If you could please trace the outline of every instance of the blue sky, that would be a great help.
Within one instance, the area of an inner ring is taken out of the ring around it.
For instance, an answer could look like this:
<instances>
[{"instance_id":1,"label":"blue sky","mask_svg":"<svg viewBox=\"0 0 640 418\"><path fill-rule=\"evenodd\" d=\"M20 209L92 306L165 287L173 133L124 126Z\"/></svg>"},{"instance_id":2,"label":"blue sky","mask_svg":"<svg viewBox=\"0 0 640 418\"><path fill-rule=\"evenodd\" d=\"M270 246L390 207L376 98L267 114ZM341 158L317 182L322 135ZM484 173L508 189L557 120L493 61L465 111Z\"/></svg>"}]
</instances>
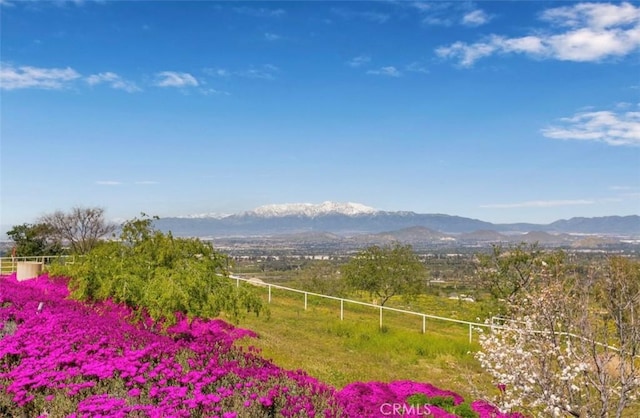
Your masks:
<instances>
[{"instance_id":1,"label":"blue sky","mask_svg":"<svg viewBox=\"0 0 640 418\"><path fill-rule=\"evenodd\" d=\"M420 2L400 1L316 2L24 1L0 0L1 225L7 226L36 221L40 215L77 206L102 206L110 219L128 219L143 213L161 216L242 212L265 204L339 202L355 202L383 210L403 210L464 216L495 222L546 222L573 217L640 214L640 6L634 3L525 2Z\"/></svg>"}]
</instances>

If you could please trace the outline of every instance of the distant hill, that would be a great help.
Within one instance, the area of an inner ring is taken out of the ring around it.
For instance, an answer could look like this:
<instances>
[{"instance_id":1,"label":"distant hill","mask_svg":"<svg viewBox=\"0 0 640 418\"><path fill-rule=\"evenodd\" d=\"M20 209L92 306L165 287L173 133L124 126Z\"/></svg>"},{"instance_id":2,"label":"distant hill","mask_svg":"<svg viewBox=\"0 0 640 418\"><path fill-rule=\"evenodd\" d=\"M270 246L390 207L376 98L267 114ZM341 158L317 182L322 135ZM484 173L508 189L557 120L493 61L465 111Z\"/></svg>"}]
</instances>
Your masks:
<instances>
[{"instance_id":1,"label":"distant hill","mask_svg":"<svg viewBox=\"0 0 640 418\"><path fill-rule=\"evenodd\" d=\"M562 220L556 221L548 225L548 230L560 232L586 233L589 234L638 234L640 231L640 216L612 216L592 218L576 217L566 220Z\"/></svg>"},{"instance_id":2,"label":"distant hill","mask_svg":"<svg viewBox=\"0 0 640 418\"><path fill-rule=\"evenodd\" d=\"M498 232L491 230L480 230L467 233L465 233L458 236L458 239L462 241L470 241L493 242L504 242L509 241L509 237Z\"/></svg>"},{"instance_id":3,"label":"distant hill","mask_svg":"<svg viewBox=\"0 0 640 418\"><path fill-rule=\"evenodd\" d=\"M552 234L547 232L539 231L533 231L522 235L517 236L518 241L523 242L530 243L551 244L555 244L560 243L564 241L571 241L570 237L566 234Z\"/></svg>"},{"instance_id":4,"label":"distant hill","mask_svg":"<svg viewBox=\"0 0 640 418\"><path fill-rule=\"evenodd\" d=\"M450 235L438 232L422 226L415 226L394 231L390 231L373 234L362 234L351 239L364 244L388 244L394 242L401 242L407 244L415 244L441 242L451 242L456 240Z\"/></svg>"},{"instance_id":5,"label":"distant hill","mask_svg":"<svg viewBox=\"0 0 640 418\"><path fill-rule=\"evenodd\" d=\"M480 241L502 241L505 234L543 232L554 235L540 235L536 237L545 240L550 239L558 241L558 234L590 234L640 236L640 215L612 216L592 218L573 218L566 220L560 220L547 225L522 223L512 224L495 224L475 219L442 214L419 214L412 212L397 212L377 211L363 205L351 203L343 204L327 202L320 205L303 204L285 205L271 205L240 214L221 216L195 215L187 217L171 217L158 219L154 224L161 230L170 231L177 236L218 237L233 237L270 236L287 234L322 233L333 234L342 237L370 234L386 234L391 238L437 240L452 236L458 239L471 239L472 234L476 235ZM521 236L527 240L530 236ZM533 240L537 235L530 235Z\"/></svg>"}]
</instances>

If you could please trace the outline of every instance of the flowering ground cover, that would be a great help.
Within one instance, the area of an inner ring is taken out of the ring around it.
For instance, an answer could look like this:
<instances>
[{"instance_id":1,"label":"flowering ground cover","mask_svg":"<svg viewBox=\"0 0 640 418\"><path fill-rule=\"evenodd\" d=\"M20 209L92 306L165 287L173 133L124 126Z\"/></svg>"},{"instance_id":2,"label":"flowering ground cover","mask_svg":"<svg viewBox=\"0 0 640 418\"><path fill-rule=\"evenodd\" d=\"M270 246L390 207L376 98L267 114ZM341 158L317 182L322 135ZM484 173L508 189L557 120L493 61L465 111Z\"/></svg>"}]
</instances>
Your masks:
<instances>
[{"instance_id":1,"label":"flowering ground cover","mask_svg":"<svg viewBox=\"0 0 640 418\"><path fill-rule=\"evenodd\" d=\"M413 395L449 397L455 405L464 402L459 395L424 383L401 381L388 383L376 382L355 382L338 391L300 371L283 370L251 348L244 350L234 345L236 339L257 336L252 331L236 328L221 320L195 320L189 324L184 317L164 331L159 324L145 318L132 321L131 309L107 301L89 305L69 300L66 279L51 279L47 275L20 283L13 275L0 277L0 416L25 417L273 417L373 417L406 415L440 417L456 417L441 407L409 404L406 400ZM480 417L516 417L501 413L483 401L475 401L470 406Z\"/></svg>"}]
</instances>

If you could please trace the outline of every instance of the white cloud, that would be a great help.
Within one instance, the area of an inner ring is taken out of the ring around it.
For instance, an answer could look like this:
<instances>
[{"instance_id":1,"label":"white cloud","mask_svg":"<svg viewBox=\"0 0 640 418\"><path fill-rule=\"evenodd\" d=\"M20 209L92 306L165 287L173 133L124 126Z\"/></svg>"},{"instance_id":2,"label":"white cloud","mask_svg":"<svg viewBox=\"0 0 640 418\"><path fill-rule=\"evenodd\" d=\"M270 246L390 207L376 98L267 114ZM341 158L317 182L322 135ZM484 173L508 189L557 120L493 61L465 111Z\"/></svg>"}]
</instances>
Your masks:
<instances>
[{"instance_id":1,"label":"white cloud","mask_svg":"<svg viewBox=\"0 0 640 418\"><path fill-rule=\"evenodd\" d=\"M208 75L218 77L228 77L232 74L229 70L220 68L205 68L203 71Z\"/></svg>"},{"instance_id":2,"label":"white cloud","mask_svg":"<svg viewBox=\"0 0 640 418\"><path fill-rule=\"evenodd\" d=\"M628 102L619 102L615 104L615 107L619 109L625 109L629 108L633 106L633 104ZM640 103L638 105L640 108Z\"/></svg>"},{"instance_id":3,"label":"white cloud","mask_svg":"<svg viewBox=\"0 0 640 418\"><path fill-rule=\"evenodd\" d=\"M399 77L403 74L399 71L393 66L386 66L375 70L371 70L367 71L367 74L378 75L388 76L393 77Z\"/></svg>"},{"instance_id":4,"label":"white cloud","mask_svg":"<svg viewBox=\"0 0 640 418\"><path fill-rule=\"evenodd\" d=\"M459 41L447 47L440 47L435 50L437 55L443 58L451 58L458 59L461 66L468 67L472 66L479 58L491 55L496 51L497 47L490 42L484 43L479 42L471 45Z\"/></svg>"},{"instance_id":5,"label":"white cloud","mask_svg":"<svg viewBox=\"0 0 640 418\"><path fill-rule=\"evenodd\" d=\"M397 4L403 5L408 4L408 6L418 11L418 12L422 17L422 23L429 25L446 26L450 26L455 22L452 18L456 11L452 9L457 5L450 2L427 2L415 1L417 2L405 3L401 2Z\"/></svg>"},{"instance_id":6,"label":"white cloud","mask_svg":"<svg viewBox=\"0 0 640 418\"><path fill-rule=\"evenodd\" d=\"M623 192L620 196L628 197L632 196L630 197L640 196L640 187L636 186L612 186L608 189L613 190L619 192Z\"/></svg>"},{"instance_id":7,"label":"white cloud","mask_svg":"<svg viewBox=\"0 0 640 418\"><path fill-rule=\"evenodd\" d=\"M547 30L536 30L534 34L521 37L510 38L494 34L481 41L473 43L456 42L448 46L443 46L436 49L436 54L444 58L456 59L463 67L471 67L478 59L495 54L519 53L539 59L553 59L580 62L598 62L609 58L625 56L640 48L640 7L636 7L629 3L616 4L594 3L582 3L545 10L541 15L541 19L551 25Z\"/></svg>"},{"instance_id":8,"label":"white cloud","mask_svg":"<svg viewBox=\"0 0 640 418\"><path fill-rule=\"evenodd\" d=\"M471 4L464 2L438 1L421 2L401 3L401 5L408 4L409 7L417 11L421 15L422 23L429 25L446 26L451 26L455 24L460 24L465 26L474 27L480 26L489 22L493 17L481 9L474 8Z\"/></svg>"},{"instance_id":9,"label":"white cloud","mask_svg":"<svg viewBox=\"0 0 640 418\"><path fill-rule=\"evenodd\" d=\"M185 87L198 86L199 84L196 78L189 73L185 73L169 71L165 71L156 74L157 81L156 79L155 85L161 87Z\"/></svg>"},{"instance_id":10,"label":"white cloud","mask_svg":"<svg viewBox=\"0 0 640 418\"><path fill-rule=\"evenodd\" d=\"M121 185L122 183L118 181L108 180L102 180L94 182L98 185L103 185L112 186Z\"/></svg>"},{"instance_id":11,"label":"white cloud","mask_svg":"<svg viewBox=\"0 0 640 418\"><path fill-rule=\"evenodd\" d=\"M552 126L542 129L542 134L546 137L555 139L595 141L602 142L616 146L640 146L640 112L631 112L618 113L611 111L591 111L587 112L580 112L571 117L560 119L561 125Z\"/></svg>"},{"instance_id":12,"label":"white cloud","mask_svg":"<svg viewBox=\"0 0 640 418\"><path fill-rule=\"evenodd\" d=\"M88 76L85 80L90 85L97 85L103 83L107 83L110 87L132 93L141 91L141 89L134 83L123 79L118 75L112 72L105 72Z\"/></svg>"},{"instance_id":13,"label":"white cloud","mask_svg":"<svg viewBox=\"0 0 640 418\"><path fill-rule=\"evenodd\" d=\"M201 90L200 88L200 93L206 96L221 95L229 96L231 94L228 92L219 90L212 88L202 88Z\"/></svg>"},{"instance_id":14,"label":"white cloud","mask_svg":"<svg viewBox=\"0 0 640 418\"><path fill-rule=\"evenodd\" d=\"M422 23L429 25L436 26L450 26L454 23L453 22L450 18L446 17L428 16L427 16L422 19Z\"/></svg>"},{"instance_id":15,"label":"white cloud","mask_svg":"<svg viewBox=\"0 0 640 418\"><path fill-rule=\"evenodd\" d=\"M369 63L371 60L370 56L364 55L360 55L351 59L347 64L348 65L355 68L355 67L359 67Z\"/></svg>"},{"instance_id":16,"label":"white cloud","mask_svg":"<svg viewBox=\"0 0 640 418\"><path fill-rule=\"evenodd\" d=\"M99 84L105 82L111 82L116 80L120 78L117 74L110 72L104 72L106 73L101 73L88 76L86 80L88 84L93 85Z\"/></svg>"},{"instance_id":17,"label":"white cloud","mask_svg":"<svg viewBox=\"0 0 640 418\"><path fill-rule=\"evenodd\" d=\"M630 3L623 3L619 5L603 3L581 3L575 5L549 9L542 13L541 19L561 26L565 26L574 28L587 26L596 29L604 29L616 26L636 23L640 17L640 9L634 6Z\"/></svg>"},{"instance_id":18,"label":"white cloud","mask_svg":"<svg viewBox=\"0 0 640 418\"><path fill-rule=\"evenodd\" d=\"M256 79L272 80L275 79L275 75L280 71L278 67L274 65L270 64L265 64L259 67L253 67L243 71L238 72L237 75L247 78Z\"/></svg>"},{"instance_id":19,"label":"white cloud","mask_svg":"<svg viewBox=\"0 0 640 418\"><path fill-rule=\"evenodd\" d=\"M581 28L565 33L551 36L546 39L548 56L549 55L560 60L577 61L598 61L611 56L623 56L640 47L640 22L637 27L626 31L620 29L610 30L595 30L592 28Z\"/></svg>"},{"instance_id":20,"label":"white cloud","mask_svg":"<svg viewBox=\"0 0 640 418\"><path fill-rule=\"evenodd\" d=\"M204 68L204 73L210 76L222 78L231 77L239 77L255 79L273 80L280 71L278 67L272 64L264 64L260 66L252 66L245 70L231 70L220 68ZM223 94L228 94L224 92L219 92Z\"/></svg>"},{"instance_id":21,"label":"white cloud","mask_svg":"<svg viewBox=\"0 0 640 418\"><path fill-rule=\"evenodd\" d=\"M71 82L81 77L81 75L73 69L69 67L65 68L41 68L28 66L14 67L10 64L0 63L0 89L9 90L29 88L50 89L62 89L69 86Z\"/></svg>"},{"instance_id":22,"label":"white cloud","mask_svg":"<svg viewBox=\"0 0 640 418\"><path fill-rule=\"evenodd\" d=\"M542 55L545 51L545 46L542 39L536 36L523 36L525 37L512 38L493 37L493 41L497 47L505 52L522 53L526 53L536 55Z\"/></svg>"},{"instance_id":23,"label":"white cloud","mask_svg":"<svg viewBox=\"0 0 640 418\"><path fill-rule=\"evenodd\" d=\"M416 62L413 62L405 67L405 70L411 72L415 72L427 74L429 72L427 68Z\"/></svg>"},{"instance_id":24,"label":"white cloud","mask_svg":"<svg viewBox=\"0 0 640 418\"><path fill-rule=\"evenodd\" d=\"M268 41L276 41L281 39L283 38L279 35L273 33L267 32L264 34L264 38Z\"/></svg>"},{"instance_id":25,"label":"white cloud","mask_svg":"<svg viewBox=\"0 0 640 418\"><path fill-rule=\"evenodd\" d=\"M462 18L461 24L468 26L480 26L485 24L489 22L492 18L487 13L480 9L477 9L472 11L465 14Z\"/></svg>"},{"instance_id":26,"label":"white cloud","mask_svg":"<svg viewBox=\"0 0 640 418\"><path fill-rule=\"evenodd\" d=\"M505 209L518 208L533 207L542 208L564 206L585 205L589 205L597 203L593 200L580 199L578 200L562 200L530 201L514 203L500 204L493 204L481 205L480 208Z\"/></svg>"}]
</instances>

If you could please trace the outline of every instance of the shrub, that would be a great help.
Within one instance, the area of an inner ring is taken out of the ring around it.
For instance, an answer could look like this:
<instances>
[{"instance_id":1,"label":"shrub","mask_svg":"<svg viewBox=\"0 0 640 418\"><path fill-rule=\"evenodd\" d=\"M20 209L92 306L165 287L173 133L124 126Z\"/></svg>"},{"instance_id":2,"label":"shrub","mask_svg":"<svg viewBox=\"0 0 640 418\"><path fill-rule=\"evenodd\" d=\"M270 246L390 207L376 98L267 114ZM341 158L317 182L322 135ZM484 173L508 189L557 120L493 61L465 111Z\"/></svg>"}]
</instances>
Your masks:
<instances>
[{"instance_id":1,"label":"shrub","mask_svg":"<svg viewBox=\"0 0 640 418\"><path fill-rule=\"evenodd\" d=\"M265 309L261 300L249 285L236 286L228 280L228 258L214 250L211 244L197 239L175 238L169 233L165 234L154 229L150 217L125 222L118 240L101 243L74 264L53 266L49 271L53 276L70 276L71 296L77 300L96 301L111 299L117 303L123 303L135 310L135 314L140 318L145 314L155 321L160 321L166 326L176 323L175 313L184 314L190 320L196 317L211 318L223 313L236 323L248 312L258 314Z\"/></svg>"}]
</instances>

